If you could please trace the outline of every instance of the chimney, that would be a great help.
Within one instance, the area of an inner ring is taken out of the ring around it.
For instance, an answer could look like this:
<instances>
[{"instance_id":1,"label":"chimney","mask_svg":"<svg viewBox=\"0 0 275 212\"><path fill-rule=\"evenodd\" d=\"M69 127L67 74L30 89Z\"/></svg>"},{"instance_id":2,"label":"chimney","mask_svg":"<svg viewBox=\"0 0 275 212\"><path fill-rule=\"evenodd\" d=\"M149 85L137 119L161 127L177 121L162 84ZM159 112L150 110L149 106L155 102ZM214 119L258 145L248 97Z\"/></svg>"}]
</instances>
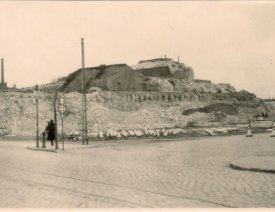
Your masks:
<instances>
[{"instance_id":1,"label":"chimney","mask_svg":"<svg viewBox=\"0 0 275 212\"><path fill-rule=\"evenodd\" d=\"M178 55L178 63L180 63L180 59Z\"/></svg>"},{"instance_id":2,"label":"chimney","mask_svg":"<svg viewBox=\"0 0 275 212\"><path fill-rule=\"evenodd\" d=\"M4 84L4 62L2 57L1 60L1 84Z\"/></svg>"}]
</instances>

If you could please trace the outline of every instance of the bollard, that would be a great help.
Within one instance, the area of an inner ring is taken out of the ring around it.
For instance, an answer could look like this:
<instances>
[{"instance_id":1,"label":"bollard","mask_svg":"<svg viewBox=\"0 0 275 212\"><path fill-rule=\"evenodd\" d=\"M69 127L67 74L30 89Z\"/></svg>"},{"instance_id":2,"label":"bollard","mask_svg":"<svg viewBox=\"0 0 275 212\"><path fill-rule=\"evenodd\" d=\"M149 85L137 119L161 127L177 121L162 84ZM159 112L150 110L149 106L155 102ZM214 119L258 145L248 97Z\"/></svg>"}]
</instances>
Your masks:
<instances>
[{"instance_id":1,"label":"bollard","mask_svg":"<svg viewBox=\"0 0 275 212\"><path fill-rule=\"evenodd\" d=\"M246 137L253 137L253 135L252 135L250 127L249 126L247 132Z\"/></svg>"},{"instance_id":2,"label":"bollard","mask_svg":"<svg viewBox=\"0 0 275 212\"><path fill-rule=\"evenodd\" d=\"M275 123L274 123L272 128L272 132L270 136L271 137L275 137Z\"/></svg>"},{"instance_id":3,"label":"bollard","mask_svg":"<svg viewBox=\"0 0 275 212\"><path fill-rule=\"evenodd\" d=\"M46 134L44 131L42 134L42 148L46 148Z\"/></svg>"}]
</instances>

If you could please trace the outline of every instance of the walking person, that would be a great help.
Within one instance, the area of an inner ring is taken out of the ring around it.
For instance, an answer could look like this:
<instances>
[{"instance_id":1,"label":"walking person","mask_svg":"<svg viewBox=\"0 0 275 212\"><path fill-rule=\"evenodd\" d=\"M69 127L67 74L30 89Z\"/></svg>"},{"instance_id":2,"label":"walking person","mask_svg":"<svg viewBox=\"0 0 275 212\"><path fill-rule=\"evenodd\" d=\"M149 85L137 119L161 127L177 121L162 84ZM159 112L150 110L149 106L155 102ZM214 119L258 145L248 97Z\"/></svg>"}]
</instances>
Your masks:
<instances>
[{"instance_id":1,"label":"walking person","mask_svg":"<svg viewBox=\"0 0 275 212\"><path fill-rule=\"evenodd\" d=\"M54 120L50 120L50 122L48 122L48 124L46 128L47 136L47 140L51 141L51 146L55 145L54 144L53 142L56 138L55 137L55 125L53 121Z\"/></svg>"},{"instance_id":2,"label":"walking person","mask_svg":"<svg viewBox=\"0 0 275 212\"><path fill-rule=\"evenodd\" d=\"M248 120L248 124L246 137L253 137L252 133L251 132L251 119L249 116Z\"/></svg>"}]
</instances>

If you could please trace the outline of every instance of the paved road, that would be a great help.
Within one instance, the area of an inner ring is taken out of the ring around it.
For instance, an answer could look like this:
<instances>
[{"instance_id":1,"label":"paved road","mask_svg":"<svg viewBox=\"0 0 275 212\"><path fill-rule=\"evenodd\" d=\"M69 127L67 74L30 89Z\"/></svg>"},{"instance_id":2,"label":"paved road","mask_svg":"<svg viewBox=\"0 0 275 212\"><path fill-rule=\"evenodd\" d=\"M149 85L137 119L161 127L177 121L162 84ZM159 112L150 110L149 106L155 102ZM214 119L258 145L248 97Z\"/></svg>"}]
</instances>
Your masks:
<instances>
[{"instance_id":1,"label":"paved road","mask_svg":"<svg viewBox=\"0 0 275 212\"><path fill-rule=\"evenodd\" d=\"M0 141L0 207L32 208L36 207L49 208L70 208L119 207L206 207L210 208L217 207L275 207L275 174L240 171L229 168L229 163L237 159L254 155L275 155L275 138L271 139L268 135L257 135L253 138L247 138L240 136L217 137L164 142L147 142L131 141L114 143L110 142L96 142L84 148L81 144L66 144L66 151L55 153L51 152L33 151L26 148L28 146L34 146L34 142L26 141Z\"/></svg>"}]
</instances>

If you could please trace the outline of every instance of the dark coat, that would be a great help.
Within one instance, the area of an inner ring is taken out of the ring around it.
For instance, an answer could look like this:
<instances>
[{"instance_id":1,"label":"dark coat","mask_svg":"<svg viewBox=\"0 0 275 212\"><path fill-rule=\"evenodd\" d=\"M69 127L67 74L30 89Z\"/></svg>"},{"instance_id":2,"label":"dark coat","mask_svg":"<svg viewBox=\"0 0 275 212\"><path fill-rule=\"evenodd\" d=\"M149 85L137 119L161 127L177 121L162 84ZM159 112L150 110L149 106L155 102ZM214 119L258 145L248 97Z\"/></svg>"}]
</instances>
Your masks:
<instances>
[{"instance_id":1,"label":"dark coat","mask_svg":"<svg viewBox=\"0 0 275 212\"><path fill-rule=\"evenodd\" d=\"M52 122L50 122L46 128L47 138L47 140L55 140L55 124Z\"/></svg>"}]
</instances>

